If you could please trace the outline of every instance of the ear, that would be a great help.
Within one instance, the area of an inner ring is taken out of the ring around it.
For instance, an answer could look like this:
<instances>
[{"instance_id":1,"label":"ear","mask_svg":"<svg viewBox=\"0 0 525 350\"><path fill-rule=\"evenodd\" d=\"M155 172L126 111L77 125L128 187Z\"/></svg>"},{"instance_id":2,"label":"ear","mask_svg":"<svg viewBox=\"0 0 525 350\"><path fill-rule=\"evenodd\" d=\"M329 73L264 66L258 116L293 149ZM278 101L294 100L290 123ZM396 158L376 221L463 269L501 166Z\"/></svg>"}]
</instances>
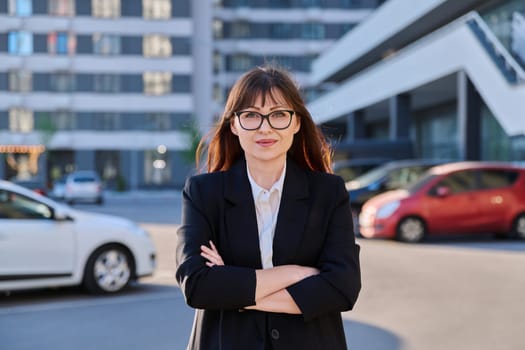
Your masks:
<instances>
[{"instance_id":1,"label":"ear","mask_svg":"<svg viewBox=\"0 0 525 350\"><path fill-rule=\"evenodd\" d=\"M295 119L296 121L294 128L294 133L295 135L298 131L299 132L301 125L301 119L296 117Z\"/></svg>"},{"instance_id":2,"label":"ear","mask_svg":"<svg viewBox=\"0 0 525 350\"><path fill-rule=\"evenodd\" d=\"M236 127L235 124L235 120L233 117L230 123L230 129L233 134L238 136L238 132Z\"/></svg>"}]
</instances>

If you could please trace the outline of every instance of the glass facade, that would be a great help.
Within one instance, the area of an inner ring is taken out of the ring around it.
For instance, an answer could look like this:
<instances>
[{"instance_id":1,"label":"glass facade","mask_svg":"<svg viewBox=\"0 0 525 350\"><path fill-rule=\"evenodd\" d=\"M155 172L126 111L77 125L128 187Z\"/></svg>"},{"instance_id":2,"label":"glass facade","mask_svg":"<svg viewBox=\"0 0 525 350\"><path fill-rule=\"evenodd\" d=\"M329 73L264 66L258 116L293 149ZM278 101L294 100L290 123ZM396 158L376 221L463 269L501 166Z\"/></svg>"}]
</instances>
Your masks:
<instances>
[{"instance_id":1,"label":"glass facade","mask_svg":"<svg viewBox=\"0 0 525 350\"><path fill-rule=\"evenodd\" d=\"M509 0L498 3L481 12L483 18L492 31L500 41L525 69L525 2L522 0Z\"/></svg>"},{"instance_id":2,"label":"glass facade","mask_svg":"<svg viewBox=\"0 0 525 350\"><path fill-rule=\"evenodd\" d=\"M28 133L34 131L34 122L33 111L23 108L11 108L9 111L9 129L11 132L22 133Z\"/></svg>"}]
</instances>

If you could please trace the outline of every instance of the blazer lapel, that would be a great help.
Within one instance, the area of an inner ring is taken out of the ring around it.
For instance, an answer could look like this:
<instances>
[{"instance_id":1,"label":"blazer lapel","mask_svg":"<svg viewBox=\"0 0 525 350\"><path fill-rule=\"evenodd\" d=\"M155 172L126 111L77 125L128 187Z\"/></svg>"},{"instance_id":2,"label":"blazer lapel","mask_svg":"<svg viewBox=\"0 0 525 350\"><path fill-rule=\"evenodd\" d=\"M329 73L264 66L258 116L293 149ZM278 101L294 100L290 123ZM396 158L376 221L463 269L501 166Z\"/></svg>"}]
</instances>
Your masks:
<instances>
[{"instance_id":1,"label":"blazer lapel","mask_svg":"<svg viewBox=\"0 0 525 350\"><path fill-rule=\"evenodd\" d=\"M273 244L273 262L274 266L282 265L291 263L300 245L305 227L309 208L309 203L307 199L309 197L308 184L308 180L305 171L299 168L292 160L288 159L286 172L274 237Z\"/></svg>"},{"instance_id":2,"label":"blazer lapel","mask_svg":"<svg viewBox=\"0 0 525 350\"><path fill-rule=\"evenodd\" d=\"M226 233L232 254L233 264L240 266L247 266L259 269L262 267L260 253L258 231L256 213L251 187L248 179L245 160L242 156L229 170L225 172L225 198L227 201L225 209Z\"/></svg>"}]
</instances>

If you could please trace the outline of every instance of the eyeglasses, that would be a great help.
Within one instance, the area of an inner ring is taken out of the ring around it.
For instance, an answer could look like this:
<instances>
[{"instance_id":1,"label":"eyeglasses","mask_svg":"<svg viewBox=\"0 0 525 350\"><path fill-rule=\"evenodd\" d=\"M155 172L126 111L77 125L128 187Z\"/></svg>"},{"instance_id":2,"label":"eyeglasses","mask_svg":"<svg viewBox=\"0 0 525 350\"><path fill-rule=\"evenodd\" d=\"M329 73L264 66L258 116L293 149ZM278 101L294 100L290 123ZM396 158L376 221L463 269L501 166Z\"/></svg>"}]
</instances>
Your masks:
<instances>
[{"instance_id":1,"label":"eyeglasses","mask_svg":"<svg viewBox=\"0 0 525 350\"><path fill-rule=\"evenodd\" d=\"M254 130L259 129L262 125L263 121L266 119L271 128L278 130L283 130L289 127L291 123L292 117L295 112L292 110L277 110L265 115L258 112L252 111L246 111L234 112L234 115L238 117L241 127L246 130Z\"/></svg>"}]
</instances>

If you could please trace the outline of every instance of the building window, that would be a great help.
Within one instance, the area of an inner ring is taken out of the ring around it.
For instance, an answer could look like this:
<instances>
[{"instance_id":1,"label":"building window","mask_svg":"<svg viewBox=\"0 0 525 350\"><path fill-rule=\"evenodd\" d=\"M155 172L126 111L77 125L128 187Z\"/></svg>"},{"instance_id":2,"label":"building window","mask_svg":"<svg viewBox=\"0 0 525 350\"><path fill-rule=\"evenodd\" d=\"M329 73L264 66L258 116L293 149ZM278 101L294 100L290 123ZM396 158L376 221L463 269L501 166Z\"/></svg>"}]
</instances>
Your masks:
<instances>
[{"instance_id":1,"label":"building window","mask_svg":"<svg viewBox=\"0 0 525 350\"><path fill-rule=\"evenodd\" d=\"M305 39L324 39L325 36L323 24L319 23L316 23L311 22L307 23L303 23L302 28L302 38Z\"/></svg>"},{"instance_id":2,"label":"building window","mask_svg":"<svg viewBox=\"0 0 525 350\"><path fill-rule=\"evenodd\" d=\"M171 177L170 164L167 151L165 146L161 145L155 150L151 150L145 151L144 160L145 161L144 168L144 178L146 185L163 185L169 183Z\"/></svg>"},{"instance_id":3,"label":"building window","mask_svg":"<svg viewBox=\"0 0 525 350\"><path fill-rule=\"evenodd\" d=\"M22 108L11 108L9 111L9 130L13 132L17 132L26 133L34 131L34 121L33 112L30 110Z\"/></svg>"},{"instance_id":4,"label":"building window","mask_svg":"<svg viewBox=\"0 0 525 350\"><path fill-rule=\"evenodd\" d=\"M231 57L231 70L234 71L245 71L251 68L252 65L250 56L245 54L238 54Z\"/></svg>"},{"instance_id":5,"label":"building window","mask_svg":"<svg viewBox=\"0 0 525 350\"><path fill-rule=\"evenodd\" d=\"M48 35L48 53L53 54L65 55L68 54L74 54L76 50L76 38L73 33L61 32L54 32L49 34Z\"/></svg>"},{"instance_id":6,"label":"building window","mask_svg":"<svg viewBox=\"0 0 525 350\"><path fill-rule=\"evenodd\" d=\"M120 17L121 11L121 7L120 0L92 0L92 13L93 17L111 18Z\"/></svg>"},{"instance_id":7,"label":"building window","mask_svg":"<svg viewBox=\"0 0 525 350\"><path fill-rule=\"evenodd\" d=\"M94 130L116 130L120 129L120 114L116 113L98 113L93 116L94 126Z\"/></svg>"},{"instance_id":8,"label":"building window","mask_svg":"<svg viewBox=\"0 0 525 350\"><path fill-rule=\"evenodd\" d=\"M51 74L51 78L50 83L51 91L58 92L73 92L75 89L75 78L74 74L67 72L56 72L58 73Z\"/></svg>"},{"instance_id":9,"label":"building window","mask_svg":"<svg viewBox=\"0 0 525 350\"><path fill-rule=\"evenodd\" d=\"M93 33L93 46L95 54L106 55L116 55L121 53L121 39L119 35L106 34L100 33Z\"/></svg>"},{"instance_id":10,"label":"building window","mask_svg":"<svg viewBox=\"0 0 525 350\"><path fill-rule=\"evenodd\" d=\"M302 0L301 2L301 6L304 7L320 7L321 5L321 1L319 0Z\"/></svg>"},{"instance_id":11,"label":"building window","mask_svg":"<svg viewBox=\"0 0 525 350\"><path fill-rule=\"evenodd\" d=\"M57 130L74 130L76 127L76 120L74 112L67 110L57 110L51 115L54 127Z\"/></svg>"},{"instance_id":12,"label":"building window","mask_svg":"<svg viewBox=\"0 0 525 350\"><path fill-rule=\"evenodd\" d=\"M270 27L271 33L271 37L277 39L287 39L292 37L292 25L289 23L275 23Z\"/></svg>"},{"instance_id":13,"label":"building window","mask_svg":"<svg viewBox=\"0 0 525 350\"><path fill-rule=\"evenodd\" d=\"M172 73L168 72L145 72L143 75L144 90L145 94L152 95L161 95L170 93L171 91Z\"/></svg>"},{"instance_id":14,"label":"building window","mask_svg":"<svg viewBox=\"0 0 525 350\"><path fill-rule=\"evenodd\" d=\"M235 22L231 24L231 34L232 38L246 38L250 37L250 24L247 22Z\"/></svg>"},{"instance_id":15,"label":"building window","mask_svg":"<svg viewBox=\"0 0 525 350\"><path fill-rule=\"evenodd\" d=\"M49 0L48 6L48 10L50 15L59 16L74 16L75 14L75 1L73 0ZM41 1L43 0L38 0Z\"/></svg>"},{"instance_id":16,"label":"building window","mask_svg":"<svg viewBox=\"0 0 525 350\"><path fill-rule=\"evenodd\" d=\"M172 55L172 47L170 37L162 35L146 35L143 39L143 53L145 57L168 57Z\"/></svg>"},{"instance_id":17,"label":"building window","mask_svg":"<svg viewBox=\"0 0 525 350\"><path fill-rule=\"evenodd\" d=\"M30 0L9 0L8 4L9 6L9 14L15 16L23 17L30 16L32 13L32 1Z\"/></svg>"},{"instance_id":18,"label":"building window","mask_svg":"<svg viewBox=\"0 0 525 350\"><path fill-rule=\"evenodd\" d=\"M146 116L146 120L144 125L144 129L150 131L165 131L170 130L171 126L171 119L169 113L152 113L147 115Z\"/></svg>"},{"instance_id":19,"label":"building window","mask_svg":"<svg viewBox=\"0 0 525 350\"><path fill-rule=\"evenodd\" d=\"M222 39L223 37L223 22L219 20L214 20L213 23L212 28L213 26L213 35L214 39Z\"/></svg>"},{"instance_id":20,"label":"building window","mask_svg":"<svg viewBox=\"0 0 525 350\"><path fill-rule=\"evenodd\" d=\"M114 74L98 74L94 76L94 92L120 92L120 75Z\"/></svg>"},{"instance_id":21,"label":"building window","mask_svg":"<svg viewBox=\"0 0 525 350\"><path fill-rule=\"evenodd\" d=\"M147 19L167 19L171 18L171 0L143 0L143 17Z\"/></svg>"},{"instance_id":22,"label":"building window","mask_svg":"<svg viewBox=\"0 0 525 350\"><path fill-rule=\"evenodd\" d=\"M10 54L23 55L29 55L33 53L33 35L31 32L23 31L19 31L17 32L10 32L8 35L8 51Z\"/></svg>"},{"instance_id":23,"label":"building window","mask_svg":"<svg viewBox=\"0 0 525 350\"><path fill-rule=\"evenodd\" d=\"M25 70L15 70L9 72L9 91L16 92L28 92L32 90L32 72Z\"/></svg>"}]
</instances>

